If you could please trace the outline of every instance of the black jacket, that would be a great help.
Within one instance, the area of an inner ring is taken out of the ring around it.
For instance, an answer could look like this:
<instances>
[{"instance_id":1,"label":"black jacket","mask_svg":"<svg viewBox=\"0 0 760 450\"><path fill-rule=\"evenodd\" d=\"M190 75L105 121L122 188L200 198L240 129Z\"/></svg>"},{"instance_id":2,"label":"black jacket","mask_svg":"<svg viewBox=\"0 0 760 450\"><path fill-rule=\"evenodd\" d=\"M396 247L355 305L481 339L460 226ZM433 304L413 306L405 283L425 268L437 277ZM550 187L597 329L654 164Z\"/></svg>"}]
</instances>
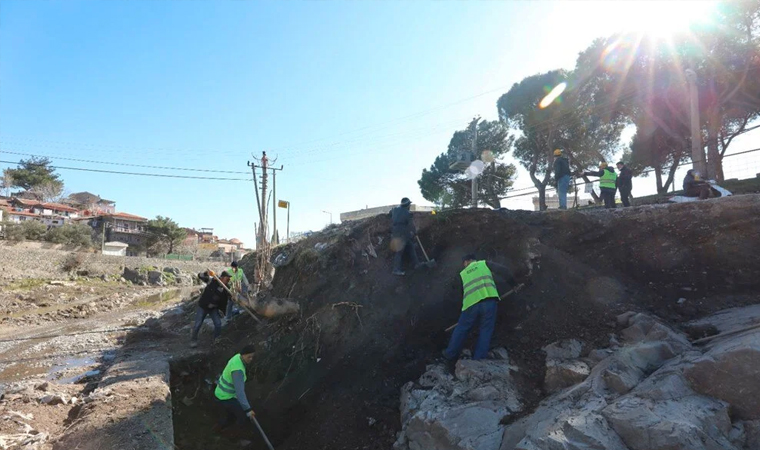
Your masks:
<instances>
[{"instance_id":1,"label":"black jacket","mask_svg":"<svg viewBox=\"0 0 760 450\"><path fill-rule=\"evenodd\" d=\"M616 184L619 189L628 191L632 190L632 172L627 166L623 166L620 172L616 181Z\"/></svg>"},{"instance_id":2,"label":"black jacket","mask_svg":"<svg viewBox=\"0 0 760 450\"><path fill-rule=\"evenodd\" d=\"M512 271L508 267L498 263L486 259L486 264L491 271L495 277L499 277L508 283L512 287L519 285L514 277ZM461 276L458 276L459 288L460 293L463 292L463 285L462 281Z\"/></svg>"},{"instance_id":3,"label":"black jacket","mask_svg":"<svg viewBox=\"0 0 760 450\"><path fill-rule=\"evenodd\" d=\"M564 157L557 157L554 162L554 175L556 180L558 180L564 176L571 175L568 158Z\"/></svg>"},{"instance_id":4,"label":"black jacket","mask_svg":"<svg viewBox=\"0 0 760 450\"><path fill-rule=\"evenodd\" d=\"M223 314L226 309L228 301L231 301L231 297L229 293L217 279L212 279L205 288L199 300L198 305L206 311L210 311L216 308L220 310Z\"/></svg>"},{"instance_id":5,"label":"black jacket","mask_svg":"<svg viewBox=\"0 0 760 450\"><path fill-rule=\"evenodd\" d=\"M693 175L693 174L689 173L688 172L683 181L683 190L685 191L689 191L691 187L692 188L705 184L705 183L701 181L697 181Z\"/></svg>"},{"instance_id":6,"label":"black jacket","mask_svg":"<svg viewBox=\"0 0 760 450\"><path fill-rule=\"evenodd\" d=\"M392 236L395 237L407 239L411 239L416 233L416 229L413 222L412 214L408 207L398 206L391 210L389 214L392 221Z\"/></svg>"}]
</instances>

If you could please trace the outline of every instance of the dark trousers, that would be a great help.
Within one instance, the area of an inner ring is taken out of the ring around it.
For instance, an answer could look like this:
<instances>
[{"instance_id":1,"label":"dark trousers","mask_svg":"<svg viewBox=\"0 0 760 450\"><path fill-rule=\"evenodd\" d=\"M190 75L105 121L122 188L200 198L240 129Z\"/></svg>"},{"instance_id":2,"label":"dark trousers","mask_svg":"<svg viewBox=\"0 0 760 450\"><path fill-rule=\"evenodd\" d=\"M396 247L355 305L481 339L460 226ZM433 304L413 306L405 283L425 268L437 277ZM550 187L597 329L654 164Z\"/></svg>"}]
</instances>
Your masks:
<instances>
[{"instance_id":1,"label":"dark trousers","mask_svg":"<svg viewBox=\"0 0 760 450\"><path fill-rule=\"evenodd\" d=\"M630 205L631 189L621 188L620 187L619 190L621 198L622 203L624 207L628 207L632 205Z\"/></svg>"},{"instance_id":2,"label":"dark trousers","mask_svg":"<svg viewBox=\"0 0 760 450\"><path fill-rule=\"evenodd\" d=\"M199 306L196 311L196 317L193 331L192 336L192 340L196 341L201 328L204 321L207 315L210 316L214 325L214 339L218 338L221 333L221 321L218 309L216 308L207 311Z\"/></svg>"},{"instance_id":3,"label":"dark trousers","mask_svg":"<svg viewBox=\"0 0 760 450\"><path fill-rule=\"evenodd\" d=\"M615 199L616 188L600 188L600 195L604 202L605 208L608 209L612 208L616 208Z\"/></svg>"},{"instance_id":4,"label":"dark trousers","mask_svg":"<svg viewBox=\"0 0 760 450\"><path fill-rule=\"evenodd\" d=\"M685 192L685 196L692 197L698 197L701 199L706 199L710 197L711 190L708 184L704 183L695 183L690 185Z\"/></svg>"},{"instance_id":5,"label":"dark trousers","mask_svg":"<svg viewBox=\"0 0 760 450\"><path fill-rule=\"evenodd\" d=\"M239 425L245 425L248 421L246 414L237 399L222 400L217 399L215 400L224 408L224 413L220 418L218 422L220 428L224 429L236 423Z\"/></svg>"},{"instance_id":6,"label":"dark trousers","mask_svg":"<svg viewBox=\"0 0 760 450\"><path fill-rule=\"evenodd\" d=\"M405 254L409 258L414 268L419 264L419 260L416 251L416 246L412 240L405 240L403 246L400 250L395 253L394 258L394 262L393 271L402 271L403 259Z\"/></svg>"},{"instance_id":7,"label":"dark trousers","mask_svg":"<svg viewBox=\"0 0 760 450\"><path fill-rule=\"evenodd\" d=\"M487 299L481 301L462 312L459 318L457 325L454 330L448 346L444 353L446 358L453 360L457 358L462 349L465 340L470 331L477 322L479 326L479 334L472 359L482 359L486 358L490 347L491 338L495 327L497 307L497 300L493 299Z\"/></svg>"}]
</instances>

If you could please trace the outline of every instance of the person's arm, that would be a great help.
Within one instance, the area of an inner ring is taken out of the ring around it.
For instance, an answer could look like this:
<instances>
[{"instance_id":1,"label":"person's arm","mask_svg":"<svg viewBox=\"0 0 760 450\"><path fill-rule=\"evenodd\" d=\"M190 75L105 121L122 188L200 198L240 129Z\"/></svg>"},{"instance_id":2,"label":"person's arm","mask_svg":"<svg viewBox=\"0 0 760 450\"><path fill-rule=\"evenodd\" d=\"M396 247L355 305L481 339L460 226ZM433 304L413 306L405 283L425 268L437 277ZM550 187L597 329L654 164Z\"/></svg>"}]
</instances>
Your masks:
<instances>
[{"instance_id":1,"label":"person's arm","mask_svg":"<svg viewBox=\"0 0 760 450\"><path fill-rule=\"evenodd\" d=\"M486 261L488 268L493 272L502 278L513 287L517 286L518 284L511 271L507 266L491 261Z\"/></svg>"},{"instance_id":2,"label":"person's arm","mask_svg":"<svg viewBox=\"0 0 760 450\"><path fill-rule=\"evenodd\" d=\"M603 176L604 172L604 170L601 170L597 172L591 171L587 171L583 173L586 176L597 176L599 177Z\"/></svg>"},{"instance_id":3,"label":"person's arm","mask_svg":"<svg viewBox=\"0 0 760 450\"><path fill-rule=\"evenodd\" d=\"M240 370L236 370L231 373L236 394L236 398L243 409L246 413L252 410L247 398L245 391L245 380L243 372Z\"/></svg>"},{"instance_id":4,"label":"person's arm","mask_svg":"<svg viewBox=\"0 0 760 450\"><path fill-rule=\"evenodd\" d=\"M207 284L209 283L210 279L209 275L207 271L205 271L198 274L198 278L203 282Z\"/></svg>"}]
</instances>

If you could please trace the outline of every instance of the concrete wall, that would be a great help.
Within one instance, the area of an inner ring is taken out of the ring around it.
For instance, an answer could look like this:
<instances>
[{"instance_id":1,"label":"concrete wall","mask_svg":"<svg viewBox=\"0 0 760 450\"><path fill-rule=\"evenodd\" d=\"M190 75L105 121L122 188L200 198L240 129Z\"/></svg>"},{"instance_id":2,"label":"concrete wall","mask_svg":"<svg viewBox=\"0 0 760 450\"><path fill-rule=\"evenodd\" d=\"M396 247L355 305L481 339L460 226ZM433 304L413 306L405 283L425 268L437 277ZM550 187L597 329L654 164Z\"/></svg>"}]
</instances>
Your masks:
<instances>
[{"instance_id":1,"label":"concrete wall","mask_svg":"<svg viewBox=\"0 0 760 450\"><path fill-rule=\"evenodd\" d=\"M354 220L359 220L380 215L389 213L391 209L398 206L396 203L395 205L391 205L378 207L368 208L356 211L345 212L340 214L340 222ZM410 210L414 212L430 212L434 210L434 207L427 206L423 206L412 204Z\"/></svg>"}]
</instances>

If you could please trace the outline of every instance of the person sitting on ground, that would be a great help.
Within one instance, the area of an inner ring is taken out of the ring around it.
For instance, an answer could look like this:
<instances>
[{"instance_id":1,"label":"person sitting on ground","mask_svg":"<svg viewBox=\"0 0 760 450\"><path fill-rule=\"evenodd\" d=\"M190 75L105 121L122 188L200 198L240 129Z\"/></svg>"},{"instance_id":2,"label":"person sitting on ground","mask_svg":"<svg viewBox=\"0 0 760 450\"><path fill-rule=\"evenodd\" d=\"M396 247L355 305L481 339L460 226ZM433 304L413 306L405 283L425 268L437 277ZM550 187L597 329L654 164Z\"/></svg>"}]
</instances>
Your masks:
<instances>
[{"instance_id":1,"label":"person sitting on ground","mask_svg":"<svg viewBox=\"0 0 760 450\"><path fill-rule=\"evenodd\" d=\"M247 381L246 366L252 364L256 346L249 344L231 358L218 378L214 393L217 401L224 409L224 414L214 427L214 432L219 432L234 424L243 425L254 418L255 414L248 401L245 391L245 382Z\"/></svg>"},{"instance_id":2,"label":"person sitting on ground","mask_svg":"<svg viewBox=\"0 0 760 450\"><path fill-rule=\"evenodd\" d=\"M406 274L402 269L404 254L410 259L414 268L417 269L421 266L416 251L416 247L413 240L416 235L416 230L410 210L411 202L409 198L404 197L401 201L400 205L392 209L389 214L392 221L392 234L391 247L395 252L392 274L402 276Z\"/></svg>"},{"instance_id":3,"label":"person sitting on ground","mask_svg":"<svg viewBox=\"0 0 760 450\"><path fill-rule=\"evenodd\" d=\"M220 311L225 311L228 303L232 300L230 295L225 286L229 286L231 277L226 271L220 275L218 279L214 277L214 272L208 272L199 274L199 278L204 279L210 279L199 299L196 313L196 317L191 339L190 347L193 348L197 347L197 338L206 316L210 316L214 325L214 334L213 336L214 344L221 333L221 322Z\"/></svg>"},{"instance_id":4,"label":"person sitting on ground","mask_svg":"<svg viewBox=\"0 0 760 450\"><path fill-rule=\"evenodd\" d=\"M443 357L448 361L453 362L458 358L470 329L478 322L479 334L474 353L473 359L483 359L487 357L496 320L497 303L500 299L493 276L492 270L495 272L517 290L518 284L509 268L491 261L477 260L474 254L468 254L463 259L463 269L460 274L463 296L463 304L462 311L447 348L443 352Z\"/></svg>"},{"instance_id":5,"label":"person sitting on ground","mask_svg":"<svg viewBox=\"0 0 760 450\"><path fill-rule=\"evenodd\" d=\"M231 291L239 298L241 295L246 296L249 289L249 283L242 268L239 268L239 264L238 261L233 261L230 267L225 270L231 277ZM233 302L228 302L225 318L226 320L230 320L233 314Z\"/></svg>"},{"instance_id":6,"label":"person sitting on ground","mask_svg":"<svg viewBox=\"0 0 760 450\"><path fill-rule=\"evenodd\" d=\"M604 200L605 209L612 209L616 208L615 197L616 189L617 175L613 168L609 167L606 162L601 162L599 166L599 171L587 171L582 174L586 176L599 176L600 196Z\"/></svg>"},{"instance_id":7,"label":"person sitting on ground","mask_svg":"<svg viewBox=\"0 0 760 450\"><path fill-rule=\"evenodd\" d=\"M691 197L698 197L701 199L706 199L710 197L711 191L709 184L700 180L700 176L698 172L693 169L689 169L683 181L684 196Z\"/></svg>"}]
</instances>

